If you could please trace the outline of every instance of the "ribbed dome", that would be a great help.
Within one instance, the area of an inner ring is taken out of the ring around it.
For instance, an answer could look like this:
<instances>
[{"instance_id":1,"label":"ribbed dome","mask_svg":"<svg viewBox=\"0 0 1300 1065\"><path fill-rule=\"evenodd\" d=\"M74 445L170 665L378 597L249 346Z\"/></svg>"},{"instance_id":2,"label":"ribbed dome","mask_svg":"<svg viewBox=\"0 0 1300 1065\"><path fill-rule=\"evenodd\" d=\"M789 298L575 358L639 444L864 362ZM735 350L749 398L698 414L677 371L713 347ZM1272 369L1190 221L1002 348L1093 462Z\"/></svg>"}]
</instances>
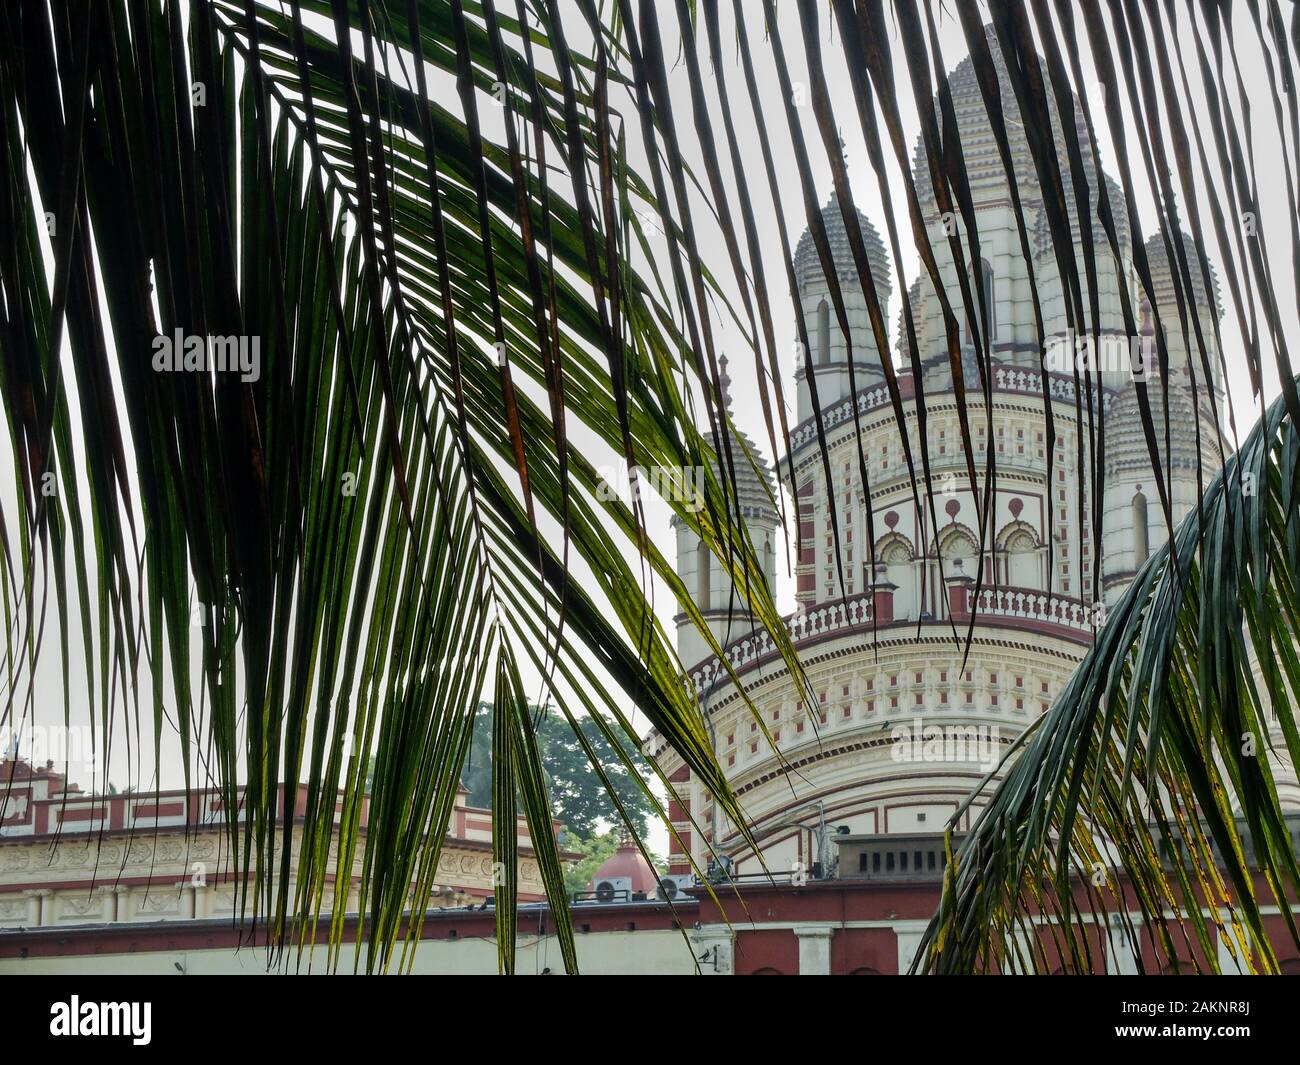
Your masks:
<instances>
[{"instance_id":1,"label":"ribbed dome","mask_svg":"<svg viewBox=\"0 0 1300 1065\"><path fill-rule=\"evenodd\" d=\"M848 232L837 196L833 192L822 209L822 217L838 278L842 280L850 280L856 285L858 276ZM857 216L873 277L883 303L892 289L889 259L876 227L857 209ZM806 228L798 243L794 258L794 264L797 282L801 291L824 284L824 274L811 231Z\"/></svg>"},{"instance_id":2,"label":"ribbed dome","mask_svg":"<svg viewBox=\"0 0 1300 1065\"><path fill-rule=\"evenodd\" d=\"M615 854L601 864L594 876L589 889L595 891L597 886L601 881L617 878L629 878L632 883L631 890L635 892L654 892L658 885L658 877L640 852L635 844L629 841L624 841L619 846Z\"/></svg>"},{"instance_id":3,"label":"ribbed dome","mask_svg":"<svg viewBox=\"0 0 1300 1065\"><path fill-rule=\"evenodd\" d=\"M775 517L774 499L775 489L772 468L754 442L746 433L737 429L732 435L732 452L735 470L736 485L740 504L747 512L762 511ZM744 453L747 448L752 460Z\"/></svg>"},{"instance_id":4,"label":"ribbed dome","mask_svg":"<svg viewBox=\"0 0 1300 1065\"><path fill-rule=\"evenodd\" d=\"M981 92L973 61L967 56L948 77L968 179L973 190L1006 187L1006 175ZM1004 115L1013 167L1023 200L1041 200L1036 171L1014 89L1010 81L995 30L991 25L985 27L986 38L998 76L1001 110ZM1055 97L1049 87L1047 92L1049 111L1058 142L1058 160L1072 215L1073 207L1068 154L1063 140ZM914 178L921 201L933 204L934 196L924 144L919 134L914 151ZM1088 139L1083 111L1075 99L1074 115L1085 170L1090 174L1097 173ZM1112 189L1111 203L1118 225L1122 210ZM1044 71L1047 65L1040 59Z\"/></svg>"},{"instance_id":5,"label":"ribbed dome","mask_svg":"<svg viewBox=\"0 0 1300 1065\"><path fill-rule=\"evenodd\" d=\"M749 435L736 427L730 433L731 456L734 467L736 490L740 506L746 516L763 516L775 521L779 517L774 503L776 490L773 470L762 452ZM720 382L723 400L728 414L732 416L731 378L727 371L728 360L724 354L719 361ZM729 491L730 472L724 451L718 458L715 474L724 486L724 491ZM706 438L712 446L712 436L706 433ZM675 515L671 520L675 524L679 519Z\"/></svg>"},{"instance_id":6,"label":"ribbed dome","mask_svg":"<svg viewBox=\"0 0 1300 1065\"><path fill-rule=\"evenodd\" d=\"M777 488L773 469L761 450L749 435L734 426L729 433L732 463L734 467L736 495L728 504L733 513L738 502L744 517L762 517L774 522L780 518L775 504ZM724 451L719 457L714 472L724 491L730 494L730 472ZM721 360L724 396L729 414L732 414L729 390L729 378L725 373L725 357ZM670 519L670 524L675 527L682 519L675 513ZM713 443L712 435L706 431L705 440L711 447Z\"/></svg>"},{"instance_id":7,"label":"ribbed dome","mask_svg":"<svg viewBox=\"0 0 1300 1065\"><path fill-rule=\"evenodd\" d=\"M1150 470L1152 465L1142 425L1136 384L1130 382L1118 395L1107 413L1105 451L1107 476L1127 470ZM1197 410L1188 389L1172 380L1169 389L1169 441L1170 463L1174 469L1195 469L1197 465ZM1147 395L1160 454L1161 468L1165 466L1165 415L1164 392L1158 380L1150 380L1147 385ZM1205 439L1205 428L1202 422L1202 444L1212 451L1215 441Z\"/></svg>"},{"instance_id":8,"label":"ribbed dome","mask_svg":"<svg viewBox=\"0 0 1300 1065\"><path fill-rule=\"evenodd\" d=\"M921 279L919 275L907 288L907 300L910 308L914 331L919 344L924 345L924 308L922 304ZM906 316L904 307L900 306L898 311L895 346L900 355L906 355L910 350L908 340Z\"/></svg>"},{"instance_id":9,"label":"ribbed dome","mask_svg":"<svg viewBox=\"0 0 1300 1065\"><path fill-rule=\"evenodd\" d=\"M1129 250L1130 242L1129 219L1121 186L1115 179L1103 173L1107 196L1118 241L1122 249ZM1113 262L1110 251L1110 243L1099 214L1100 197L1094 183L1090 185L1093 253L1100 269ZM1082 230L1074 206L1075 202L1071 174L1067 167L1061 171L1073 241L1078 249L1076 253L1079 277L1084 278L1086 268L1082 256ZM1045 210L1038 213L1034 231L1034 249L1038 261L1054 263L1054 247L1048 215Z\"/></svg>"},{"instance_id":10,"label":"ribbed dome","mask_svg":"<svg viewBox=\"0 0 1300 1065\"><path fill-rule=\"evenodd\" d=\"M1151 271L1155 298L1164 318L1167 308L1177 308L1177 297L1174 284L1174 271L1178 269L1177 258L1170 260L1163 235L1159 231L1147 240L1145 247ZM1218 318L1222 313L1218 282L1211 264L1208 280L1201 269L1193 238L1185 232L1180 234L1194 292L1190 301L1184 288L1183 297L1185 307L1195 306L1201 308L1212 306L1214 315ZM1166 324L1166 329L1177 327L1173 326Z\"/></svg>"}]
</instances>

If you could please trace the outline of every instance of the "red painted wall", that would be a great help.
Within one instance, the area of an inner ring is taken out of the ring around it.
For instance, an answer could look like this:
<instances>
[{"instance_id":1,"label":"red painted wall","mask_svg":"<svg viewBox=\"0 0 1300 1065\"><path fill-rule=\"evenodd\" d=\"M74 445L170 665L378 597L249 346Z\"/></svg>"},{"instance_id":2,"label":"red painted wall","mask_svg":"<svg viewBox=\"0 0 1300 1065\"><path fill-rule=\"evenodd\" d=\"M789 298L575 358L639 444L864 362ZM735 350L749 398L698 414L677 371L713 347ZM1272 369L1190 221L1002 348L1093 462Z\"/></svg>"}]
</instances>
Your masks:
<instances>
[{"instance_id":1,"label":"red painted wall","mask_svg":"<svg viewBox=\"0 0 1300 1065\"><path fill-rule=\"evenodd\" d=\"M797 975L799 971L799 956L797 936L790 930L755 931L738 931L736 936L735 963L735 975Z\"/></svg>"},{"instance_id":2,"label":"red painted wall","mask_svg":"<svg viewBox=\"0 0 1300 1065\"><path fill-rule=\"evenodd\" d=\"M880 928L848 928L836 931L831 942L831 961L832 973L836 975L895 975L897 971L898 951L896 934L890 929Z\"/></svg>"}]
</instances>

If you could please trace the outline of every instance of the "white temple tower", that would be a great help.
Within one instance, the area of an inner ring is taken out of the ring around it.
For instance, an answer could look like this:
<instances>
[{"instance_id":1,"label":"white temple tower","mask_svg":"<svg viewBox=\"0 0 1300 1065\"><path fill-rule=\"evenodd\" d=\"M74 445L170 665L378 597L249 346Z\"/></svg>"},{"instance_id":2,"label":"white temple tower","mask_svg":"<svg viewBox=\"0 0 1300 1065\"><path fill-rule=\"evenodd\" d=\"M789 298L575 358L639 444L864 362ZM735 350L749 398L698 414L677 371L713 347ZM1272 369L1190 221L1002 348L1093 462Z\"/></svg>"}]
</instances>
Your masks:
<instances>
[{"instance_id":1,"label":"white temple tower","mask_svg":"<svg viewBox=\"0 0 1300 1065\"><path fill-rule=\"evenodd\" d=\"M835 312L831 292L810 230L806 230L798 243L794 263L801 310L815 369L818 399L824 408L850 395L850 360L852 364L852 379L859 390L882 384L881 355L870 322L867 302L851 250L851 241L842 208L833 193L820 211L834 263L849 329L847 338ZM860 210L855 213L865 247L883 318L892 292L888 257L877 230ZM812 415L813 407L804 358L797 358L796 369L798 418L802 421Z\"/></svg>"},{"instance_id":2,"label":"white temple tower","mask_svg":"<svg viewBox=\"0 0 1300 1065\"><path fill-rule=\"evenodd\" d=\"M744 606L745 601L719 560L714 557L688 523L675 516L671 522L676 538L676 569L716 639L723 646L753 631L754 625ZM778 512L774 504L776 489L770 466L748 435L735 430L731 442L737 497L733 502L744 518L769 588L776 588L776 553L784 548ZM708 644L684 613L676 618L679 655L684 663L697 662L708 653ZM725 355L720 361L723 397L727 410L732 411ZM720 479L726 476L727 465L724 458L719 464Z\"/></svg>"},{"instance_id":3,"label":"white temple tower","mask_svg":"<svg viewBox=\"0 0 1300 1065\"><path fill-rule=\"evenodd\" d=\"M922 370L914 375L902 306L889 307L907 438L914 458L928 454L936 493L933 510L914 494L839 204L833 197L822 210L851 325L846 345L811 236L805 232L795 253L799 300L814 357L830 481L802 365L798 373L798 422L777 468L802 509L795 612L786 620L813 694L797 687L765 638L717 607L729 589L704 570L690 530L678 526L679 571L693 589L745 690L741 692L687 624L679 627L679 646L719 759L756 835L763 860L717 812L689 769L654 735L647 746L684 799L670 813L684 846L669 856L672 872L688 872L687 853L703 864L713 844L742 873L812 867L827 855L826 834L913 836L940 832L1028 725L1045 712L1091 644L1103 612L1093 590L1112 600L1131 578L1139 553L1156 549L1165 528L1139 423L1135 434L1133 375L1127 360L1093 376L1093 403L1108 432L1101 560L1093 557L1093 489L1078 468L1094 430L1077 424L1074 373L1045 368L1045 345L1073 342L1080 318L1069 311L1044 206L1009 84L1002 90L1031 250L1026 262L1005 178L969 59L950 78L971 183L985 285L971 288L992 323L990 381L983 381L947 235L955 225L968 264L972 245L960 222L938 212L922 152L914 173L947 300L960 321L964 401L957 399L937 288L924 270L907 288ZM1082 224L1091 224L1097 259L1099 329L1128 351L1119 285L1140 299L1119 189L1095 164L1084 145L1085 163L1095 177L1088 220L1081 223L1069 196L1072 254L1082 263ZM1196 503L1196 425L1201 426L1201 470L1208 479L1221 465L1203 374L1197 373L1201 401L1193 404L1183 348L1170 339L1177 371L1170 395L1174 517ZM1178 325L1170 270L1159 238L1148 246L1156 305L1167 332ZM891 268L873 225L858 215L873 278L883 297ZM1102 180L1118 225L1119 261L1095 218ZM957 403L964 402L978 476L971 491ZM1218 311L1211 280L1193 292L1208 329ZM1139 484L1147 498L1145 547L1132 517ZM775 512L758 507L757 537L777 536ZM1044 405L1046 392L1058 439L1049 456ZM992 507L983 471L991 455L998 471ZM921 438L916 409L922 388L929 418ZM958 832L980 815L977 804L958 815ZM850 394L847 370L851 347L858 393ZM1042 309L1045 335L1040 345L1033 295ZM1084 331L1092 328L1090 299L1083 293Z\"/></svg>"},{"instance_id":4,"label":"white temple tower","mask_svg":"<svg viewBox=\"0 0 1300 1065\"><path fill-rule=\"evenodd\" d=\"M1190 236L1182 235L1194 291L1183 294L1186 336L1180 323L1174 279L1177 263L1170 263L1162 234L1155 234L1146 244L1154 291L1169 358L1168 403L1159 376L1154 343L1155 319L1148 304L1143 304L1141 329L1148 354L1145 380L1152 421L1162 461L1160 471L1155 470L1142 424L1136 382L1131 380L1115 394L1107 410L1103 526L1103 594L1106 605L1113 605L1141 566L1167 540L1168 528L1160 497L1160 482L1165 483L1175 528L1198 504L1198 490L1207 486L1224 462L1215 415L1215 404L1220 414L1225 401L1216 326L1221 310L1215 277L1203 278ZM1193 310L1199 315L1206 357L1212 371L1208 388L1202 366L1201 349L1190 321Z\"/></svg>"}]
</instances>

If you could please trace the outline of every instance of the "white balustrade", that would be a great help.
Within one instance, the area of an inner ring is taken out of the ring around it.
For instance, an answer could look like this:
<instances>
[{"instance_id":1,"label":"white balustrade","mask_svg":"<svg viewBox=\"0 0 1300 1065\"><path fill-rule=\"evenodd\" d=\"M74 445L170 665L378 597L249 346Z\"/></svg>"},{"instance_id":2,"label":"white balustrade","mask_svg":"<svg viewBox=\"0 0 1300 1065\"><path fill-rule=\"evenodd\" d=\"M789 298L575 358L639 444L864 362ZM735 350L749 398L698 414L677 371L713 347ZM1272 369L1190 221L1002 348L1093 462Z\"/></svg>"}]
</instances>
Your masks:
<instances>
[{"instance_id":1,"label":"white balustrade","mask_svg":"<svg viewBox=\"0 0 1300 1065\"><path fill-rule=\"evenodd\" d=\"M978 619L1004 618L1059 625L1083 632L1091 631L1093 616L1087 604L1075 598L1046 593L1040 589L1007 587L983 588L978 595L971 589L969 602Z\"/></svg>"},{"instance_id":2,"label":"white balustrade","mask_svg":"<svg viewBox=\"0 0 1300 1065\"><path fill-rule=\"evenodd\" d=\"M1091 636L1094 615L1086 603L1075 598L1047 593L1039 589L1000 586L982 588L977 596L973 587L969 591L969 606L976 614L976 621L996 624L999 619L1061 626ZM870 625L874 599L869 593L822 604L792 613L783 619L790 639L796 648ZM757 662L777 655L778 649L770 634L765 629L733 641L723 649L732 670L739 674ZM697 695L726 678L726 673L717 656L712 656L690 672L690 677ZM901 624L915 625L915 620L900 619Z\"/></svg>"}]
</instances>

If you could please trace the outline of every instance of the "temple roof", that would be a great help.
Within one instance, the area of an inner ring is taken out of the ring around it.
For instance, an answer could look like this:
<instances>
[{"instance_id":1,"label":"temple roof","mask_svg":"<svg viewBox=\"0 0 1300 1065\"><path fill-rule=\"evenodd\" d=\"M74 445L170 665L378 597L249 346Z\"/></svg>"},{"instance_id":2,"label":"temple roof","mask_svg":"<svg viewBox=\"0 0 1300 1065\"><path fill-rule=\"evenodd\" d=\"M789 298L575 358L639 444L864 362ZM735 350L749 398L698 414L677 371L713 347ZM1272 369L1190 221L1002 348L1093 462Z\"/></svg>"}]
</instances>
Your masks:
<instances>
[{"instance_id":1,"label":"temple roof","mask_svg":"<svg viewBox=\"0 0 1300 1065\"><path fill-rule=\"evenodd\" d=\"M837 197L833 192L820 211L838 278L851 280L856 286L858 275L851 247L848 229ZM876 228L861 210L855 210L877 288L886 290L880 294L882 304L892 290L890 263L884 244ZM797 282L801 290L823 284L824 276L819 256L810 229L805 229L798 243L794 258L794 264Z\"/></svg>"}]
</instances>

